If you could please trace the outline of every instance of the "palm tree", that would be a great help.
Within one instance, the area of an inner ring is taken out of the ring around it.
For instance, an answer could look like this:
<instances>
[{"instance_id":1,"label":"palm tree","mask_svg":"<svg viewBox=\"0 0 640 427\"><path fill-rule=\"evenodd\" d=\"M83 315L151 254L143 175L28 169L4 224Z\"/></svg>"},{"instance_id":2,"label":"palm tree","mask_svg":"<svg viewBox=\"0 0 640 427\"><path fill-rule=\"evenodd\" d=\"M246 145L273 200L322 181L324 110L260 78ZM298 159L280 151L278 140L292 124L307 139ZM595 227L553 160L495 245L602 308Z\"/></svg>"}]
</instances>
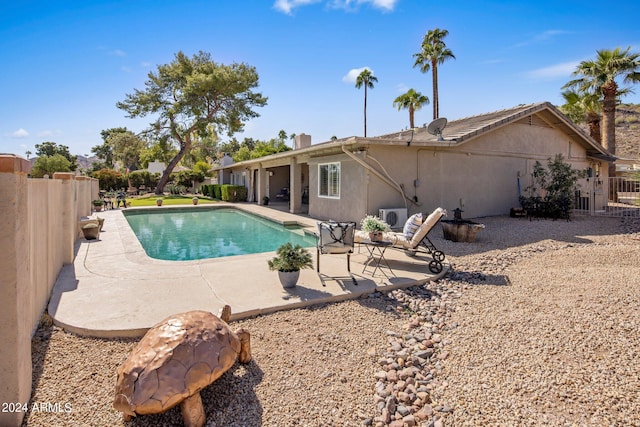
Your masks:
<instances>
[{"instance_id":1,"label":"palm tree","mask_svg":"<svg viewBox=\"0 0 640 427\"><path fill-rule=\"evenodd\" d=\"M590 136L599 143L601 143L601 129L600 125L601 119L602 105L599 99L599 95L592 92L581 94L572 90L567 90L561 93L566 103L559 108L563 113L573 121L577 123L581 123L586 122L588 126Z\"/></svg>"},{"instance_id":2,"label":"palm tree","mask_svg":"<svg viewBox=\"0 0 640 427\"><path fill-rule=\"evenodd\" d=\"M443 40L448 35L449 31L437 29L427 31L423 39L421 47L421 51L413 55L415 59L414 67L420 66L420 71L425 73L432 69L433 99L433 120L437 119L439 116L438 77L438 65L442 64L449 59L456 59L451 50L447 48Z\"/></svg>"},{"instance_id":3,"label":"palm tree","mask_svg":"<svg viewBox=\"0 0 640 427\"><path fill-rule=\"evenodd\" d=\"M367 107L367 88L374 89L374 82L377 82L378 80L367 67L358 75L355 83L355 87L359 89L364 86L364 137L368 136L367 135L366 113Z\"/></svg>"},{"instance_id":4,"label":"palm tree","mask_svg":"<svg viewBox=\"0 0 640 427\"><path fill-rule=\"evenodd\" d=\"M414 115L415 111L420 110L423 105L427 105L430 102L427 96L423 95L419 92L417 92L412 88L405 93L399 96L394 100L393 105L398 108L398 112L403 108L408 109L409 113L410 128L414 128Z\"/></svg>"},{"instance_id":5,"label":"palm tree","mask_svg":"<svg viewBox=\"0 0 640 427\"><path fill-rule=\"evenodd\" d=\"M581 93L597 93L602 95L602 104L603 118L602 122L603 146L614 156L616 152L615 131L615 111L618 98L621 94L628 93L628 89L620 89L616 79L622 79L623 83L636 83L640 81L640 53L629 53L630 47L623 51L618 47L613 50L604 50L597 51L596 60L583 60L572 74L579 77L564 84L563 89L574 88ZM609 164L610 176L615 176L615 165Z\"/></svg>"}]
</instances>

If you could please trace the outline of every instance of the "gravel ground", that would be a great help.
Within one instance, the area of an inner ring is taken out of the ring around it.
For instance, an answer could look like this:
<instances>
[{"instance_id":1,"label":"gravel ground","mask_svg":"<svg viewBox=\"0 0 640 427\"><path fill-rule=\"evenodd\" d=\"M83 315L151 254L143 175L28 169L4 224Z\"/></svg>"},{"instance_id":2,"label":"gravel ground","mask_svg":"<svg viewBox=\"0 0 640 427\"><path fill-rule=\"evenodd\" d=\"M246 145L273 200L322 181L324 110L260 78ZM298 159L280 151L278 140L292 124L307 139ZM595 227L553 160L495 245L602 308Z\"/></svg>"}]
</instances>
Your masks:
<instances>
[{"instance_id":1,"label":"gravel ground","mask_svg":"<svg viewBox=\"0 0 640 427\"><path fill-rule=\"evenodd\" d=\"M437 232L431 238L452 265L452 272L439 282L352 301L278 313L233 323L232 328L246 327L252 334L252 361L246 365L238 364L201 393L209 426L349 426L578 425L640 425L640 371L637 359L640 352L640 256L640 222L603 218L575 218L573 222L498 218L482 218L486 226L474 244L443 241ZM126 358L138 340L109 340L78 337L51 325L45 315L33 340L34 385L24 426L181 426L181 417L177 407L161 415L137 417L127 424L111 406L117 366Z\"/></svg>"}]
</instances>

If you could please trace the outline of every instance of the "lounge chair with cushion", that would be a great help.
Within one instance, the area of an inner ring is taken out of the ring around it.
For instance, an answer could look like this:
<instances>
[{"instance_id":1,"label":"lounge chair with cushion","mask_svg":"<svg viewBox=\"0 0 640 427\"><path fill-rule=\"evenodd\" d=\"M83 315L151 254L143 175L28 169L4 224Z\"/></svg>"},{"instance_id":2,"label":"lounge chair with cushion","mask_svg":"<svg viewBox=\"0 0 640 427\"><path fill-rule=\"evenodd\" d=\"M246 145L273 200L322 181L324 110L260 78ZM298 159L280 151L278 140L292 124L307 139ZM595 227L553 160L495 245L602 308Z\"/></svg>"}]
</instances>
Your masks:
<instances>
[{"instance_id":1,"label":"lounge chair with cushion","mask_svg":"<svg viewBox=\"0 0 640 427\"><path fill-rule=\"evenodd\" d=\"M317 272L320 273L320 254L346 254L347 258L347 269L354 284L357 285L357 282L351 273L350 268L350 254L353 253L354 245L354 238L356 226L356 222L344 222L327 221L323 222L318 222L317 261Z\"/></svg>"},{"instance_id":2,"label":"lounge chair with cushion","mask_svg":"<svg viewBox=\"0 0 640 427\"><path fill-rule=\"evenodd\" d=\"M394 248L403 249L407 255L414 256L418 253L430 254L433 258L429 265L429 269L432 273L436 274L441 272L443 268L442 262L445 258L445 254L442 251L438 250L428 237L429 232L436 226L443 216L446 216L446 210L442 208L437 208L422 221L423 215L419 213L411 216L407 221L402 232L385 232L382 239L392 242ZM356 242L368 239L368 234L361 231L357 231L355 237Z\"/></svg>"}]
</instances>

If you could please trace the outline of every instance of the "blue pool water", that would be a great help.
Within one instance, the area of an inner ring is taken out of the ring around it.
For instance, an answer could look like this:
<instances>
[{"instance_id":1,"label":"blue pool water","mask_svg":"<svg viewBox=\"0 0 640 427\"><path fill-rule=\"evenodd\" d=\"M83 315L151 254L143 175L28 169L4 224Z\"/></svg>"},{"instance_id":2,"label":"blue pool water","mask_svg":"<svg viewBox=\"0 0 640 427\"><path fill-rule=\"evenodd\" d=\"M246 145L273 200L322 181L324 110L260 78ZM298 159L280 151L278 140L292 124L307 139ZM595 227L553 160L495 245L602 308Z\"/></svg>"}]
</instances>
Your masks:
<instances>
[{"instance_id":1,"label":"blue pool water","mask_svg":"<svg viewBox=\"0 0 640 427\"><path fill-rule=\"evenodd\" d=\"M288 242L306 247L315 246L316 237L305 233L298 227L288 227L233 208L187 209L165 209L154 211L126 211L125 217L148 255L153 258L165 260L192 260L223 257L274 251L281 245Z\"/></svg>"}]
</instances>

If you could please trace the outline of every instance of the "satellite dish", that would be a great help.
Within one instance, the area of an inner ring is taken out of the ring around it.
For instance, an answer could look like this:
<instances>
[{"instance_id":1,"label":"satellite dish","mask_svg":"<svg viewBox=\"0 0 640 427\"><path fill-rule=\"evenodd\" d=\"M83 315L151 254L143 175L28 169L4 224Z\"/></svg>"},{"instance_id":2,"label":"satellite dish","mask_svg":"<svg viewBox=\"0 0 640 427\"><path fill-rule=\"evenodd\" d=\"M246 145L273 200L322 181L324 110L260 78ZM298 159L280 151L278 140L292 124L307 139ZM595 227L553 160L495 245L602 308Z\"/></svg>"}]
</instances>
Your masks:
<instances>
[{"instance_id":1,"label":"satellite dish","mask_svg":"<svg viewBox=\"0 0 640 427\"><path fill-rule=\"evenodd\" d=\"M446 127L447 123L447 119L443 117L437 119L433 121L428 125L427 130L430 134L439 136L438 137L438 141L444 141L442 134L443 129Z\"/></svg>"}]
</instances>

